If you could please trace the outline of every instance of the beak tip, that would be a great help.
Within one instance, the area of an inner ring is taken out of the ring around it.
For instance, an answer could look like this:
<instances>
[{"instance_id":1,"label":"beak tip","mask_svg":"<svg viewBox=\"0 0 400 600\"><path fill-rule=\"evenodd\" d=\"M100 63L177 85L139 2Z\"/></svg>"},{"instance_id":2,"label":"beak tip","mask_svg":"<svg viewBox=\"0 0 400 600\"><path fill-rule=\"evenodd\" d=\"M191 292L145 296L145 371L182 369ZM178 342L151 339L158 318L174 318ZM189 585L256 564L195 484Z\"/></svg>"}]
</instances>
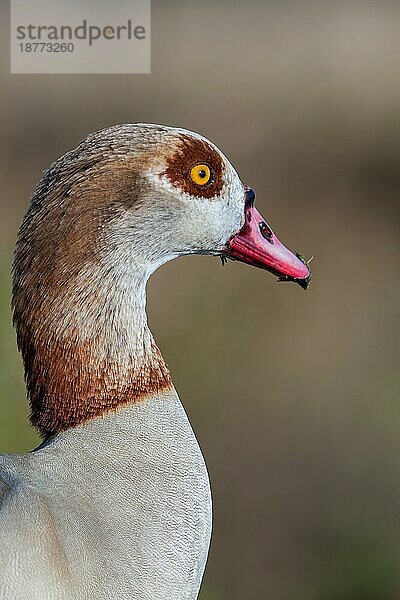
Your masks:
<instances>
[{"instance_id":1,"label":"beak tip","mask_svg":"<svg viewBox=\"0 0 400 600\"><path fill-rule=\"evenodd\" d=\"M310 271L310 273L306 278L299 280L296 281L300 286L302 289L306 290L310 287L311 281L312 276Z\"/></svg>"},{"instance_id":2,"label":"beak tip","mask_svg":"<svg viewBox=\"0 0 400 600\"><path fill-rule=\"evenodd\" d=\"M295 278L296 283L298 283L305 291L309 288L311 281L312 277L312 273L309 265L304 257L298 252L295 253L295 254L307 272L305 276L299 278Z\"/></svg>"}]
</instances>

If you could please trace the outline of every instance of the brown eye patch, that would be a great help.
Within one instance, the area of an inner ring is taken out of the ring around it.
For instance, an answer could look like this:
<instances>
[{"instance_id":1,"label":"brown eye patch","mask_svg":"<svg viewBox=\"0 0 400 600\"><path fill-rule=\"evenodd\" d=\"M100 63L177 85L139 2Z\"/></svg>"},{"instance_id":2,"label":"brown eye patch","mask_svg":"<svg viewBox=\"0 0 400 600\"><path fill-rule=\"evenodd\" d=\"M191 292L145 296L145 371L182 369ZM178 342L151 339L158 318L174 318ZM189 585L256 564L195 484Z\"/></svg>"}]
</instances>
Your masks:
<instances>
[{"instance_id":1,"label":"brown eye patch","mask_svg":"<svg viewBox=\"0 0 400 600\"><path fill-rule=\"evenodd\" d=\"M178 144L176 150L167 159L167 166L162 175L166 175L173 185L192 195L200 197L211 198L220 194L223 186L223 171L224 167L221 155L210 145L206 141L184 134L180 134ZM193 178L193 168L197 165L205 165L211 169L212 176L207 184L203 185L196 184L196 178Z\"/></svg>"}]
</instances>

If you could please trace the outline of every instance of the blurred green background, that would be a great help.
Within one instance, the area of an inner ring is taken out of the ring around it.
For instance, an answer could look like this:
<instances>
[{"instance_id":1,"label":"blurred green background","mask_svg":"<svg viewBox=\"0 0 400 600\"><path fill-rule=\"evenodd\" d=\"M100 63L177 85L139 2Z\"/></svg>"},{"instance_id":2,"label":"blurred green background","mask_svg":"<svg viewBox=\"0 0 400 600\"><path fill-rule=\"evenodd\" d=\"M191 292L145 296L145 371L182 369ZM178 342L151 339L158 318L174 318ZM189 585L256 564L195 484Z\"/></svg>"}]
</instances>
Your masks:
<instances>
[{"instance_id":1,"label":"blurred green background","mask_svg":"<svg viewBox=\"0 0 400 600\"><path fill-rule=\"evenodd\" d=\"M154 275L149 286L149 318L156 338L166 358L205 455L212 480L215 509L213 540L201 600L250 599L295 600L392 600L400 598L400 415L398 366L400 95L400 2L341 2L152 1L152 75L96 76L9 75L8 10L4 2L1 9L2 40L0 94L1 213L0 234L0 445L3 452L28 451L39 439L27 424L27 410L20 359L16 350L10 315L10 266L16 233L33 187L51 161L75 145L90 131L120 122L157 122L194 129L211 138L231 159L244 181L256 190L258 207L288 246L313 257L314 283L306 293L295 285L277 285L271 275L234 262L222 268L217 258L191 257L170 263Z\"/></svg>"}]
</instances>

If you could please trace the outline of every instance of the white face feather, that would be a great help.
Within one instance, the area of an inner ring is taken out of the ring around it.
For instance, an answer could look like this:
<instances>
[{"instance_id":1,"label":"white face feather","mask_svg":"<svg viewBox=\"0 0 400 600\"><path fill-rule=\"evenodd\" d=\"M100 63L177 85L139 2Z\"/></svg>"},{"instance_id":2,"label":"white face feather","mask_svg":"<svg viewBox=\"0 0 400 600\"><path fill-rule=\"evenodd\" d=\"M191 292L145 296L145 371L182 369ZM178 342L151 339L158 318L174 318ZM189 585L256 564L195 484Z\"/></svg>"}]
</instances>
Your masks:
<instances>
[{"instance_id":1,"label":"white face feather","mask_svg":"<svg viewBox=\"0 0 400 600\"><path fill-rule=\"evenodd\" d=\"M200 142L218 154L222 166L220 177L221 184L213 196L204 197L200 187L195 195L182 188L179 184L173 183L165 172L166 164L163 156L157 158L143 174L144 179L148 184L138 207L124 213L113 223L112 236L121 251L121 244L125 245L127 252L125 259L131 264L146 263L151 273L160 265L178 256L188 254L204 254L219 255L230 238L244 226L245 212L244 208L245 196L244 187L235 169L220 150L203 137L197 134L180 129L166 128L166 144L171 145L170 138L175 144L183 134L187 139ZM182 169L181 177L184 183L187 173ZM202 163L200 155L197 162Z\"/></svg>"},{"instance_id":2,"label":"white face feather","mask_svg":"<svg viewBox=\"0 0 400 600\"><path fill-rule=\"evenodd\" d=\"M154 188L154 197L160 205L160 212L164 211L169 214L168 204L172 204L176 212L176 220L173 226L175 231L171 241L175 244L175 249L181 254L200 253L219 254L231 236L239 230L244 224L244 189L238 175L227 159L224 156L224 183L220 194L210 199L192 195L173 186L164 175L160 177L152 177Z\"/></svg>"}]
</instances>

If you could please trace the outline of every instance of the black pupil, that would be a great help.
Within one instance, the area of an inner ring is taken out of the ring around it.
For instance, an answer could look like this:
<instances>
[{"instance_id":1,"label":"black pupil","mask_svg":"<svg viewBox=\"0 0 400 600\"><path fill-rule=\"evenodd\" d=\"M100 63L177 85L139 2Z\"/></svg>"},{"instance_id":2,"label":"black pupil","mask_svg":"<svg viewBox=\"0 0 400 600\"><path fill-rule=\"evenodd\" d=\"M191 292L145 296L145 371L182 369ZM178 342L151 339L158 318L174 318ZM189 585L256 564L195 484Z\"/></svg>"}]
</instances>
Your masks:
<instances>
[{"instance_id":1,"label":"black pupil","mask_svg":"<svg viewBox=\"0 0 400 600\"><path fill-rule=\"evenodd\" d=\"M199 177L203 179L204 178L205 178L207 174L205 170L204 169L200 169L198 173Z\"/></svg>"}]
</instances>

